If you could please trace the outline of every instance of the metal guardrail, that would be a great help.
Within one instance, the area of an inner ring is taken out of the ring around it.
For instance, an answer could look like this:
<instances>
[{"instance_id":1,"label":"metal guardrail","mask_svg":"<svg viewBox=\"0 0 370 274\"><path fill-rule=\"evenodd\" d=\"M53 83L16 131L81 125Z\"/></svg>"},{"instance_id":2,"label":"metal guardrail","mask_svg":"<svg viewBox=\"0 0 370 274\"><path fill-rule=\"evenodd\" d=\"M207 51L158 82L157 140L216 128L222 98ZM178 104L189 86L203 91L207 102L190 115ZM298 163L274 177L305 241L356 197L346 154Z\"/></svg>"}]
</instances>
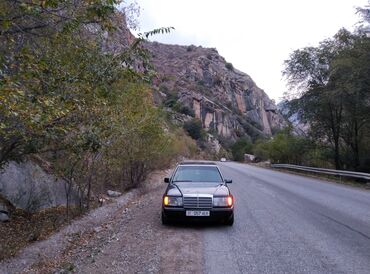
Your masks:
<instances>
[{"instance_id":1,"label":"metal guardrail","mask_svg":"<svg viewBox=\"0 0 370 274\"><path fill-rule=\"evenodd\" d=\"M309 172L319 173L323 174L334 175L342 177L348 177L366 179L364 180L370 181L370 174L368 173L356 172L340 170L329 169L319 168L310 167L294 165L286 164L271 164L271 167L276 168L285 168L289 169L298 170Z\"/></svg>"}]
</instances>

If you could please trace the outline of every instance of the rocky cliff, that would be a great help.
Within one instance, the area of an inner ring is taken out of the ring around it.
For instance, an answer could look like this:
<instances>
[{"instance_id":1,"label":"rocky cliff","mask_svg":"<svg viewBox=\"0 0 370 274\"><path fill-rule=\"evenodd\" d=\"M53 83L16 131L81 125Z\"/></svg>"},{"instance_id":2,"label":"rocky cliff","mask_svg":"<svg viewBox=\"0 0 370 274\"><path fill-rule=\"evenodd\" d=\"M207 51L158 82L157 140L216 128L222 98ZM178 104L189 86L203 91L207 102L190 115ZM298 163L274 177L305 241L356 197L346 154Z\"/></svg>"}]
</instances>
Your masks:
<instances>
[{"instance_id":1,"label":"rocky cliff","mask_svg":"<svg viewBox=\"0 0 370 274\"><path fill-rule=\"evenodd\" d=\"M160 100L166 102L170 98L178 99L177 106L177 111L200 119L204 128L223 137L235 138L247 135L253 139L262 136L269 136L277 130L286 126L286 121L278 111L274 101L270 100L266 93L256 85L250 76L234 68L231 63L227 63L223 57L219 55L216 49L191 46L168 45L154 42L145 45L152 55L152 61L155 71L159 74L153 82L153 87L160 93Z\"/></svg>"},{"instance_id":2,"label":"rocky cliff","mask_svg":"<svg viewBox=\"0 0 370 274\"><path fill-rule=\"evenodd\" d=\"M275 131L287 126L286 120L279 112L275 104L262 89L257 86L249 75L236 69L222 57L218 53L216 49L191 46L168 45L155 42L145 42L144 47L149 50L152 64L157 75L152 82L155 97L158 104L164 104L171 113L175 120L182 122L189 120L192 116L201 120L203 127L211 133L228 138L234 139L247 135L253 139L263 136L271 136ZM116 53L127 47L135 38L126 26L124 13L117 13L115 18L116 24L116 31L106 35L106 42L103 46L105 50ZM134 68L140 70L140 64L135 64Z\"/></svg>"}]
</instances>

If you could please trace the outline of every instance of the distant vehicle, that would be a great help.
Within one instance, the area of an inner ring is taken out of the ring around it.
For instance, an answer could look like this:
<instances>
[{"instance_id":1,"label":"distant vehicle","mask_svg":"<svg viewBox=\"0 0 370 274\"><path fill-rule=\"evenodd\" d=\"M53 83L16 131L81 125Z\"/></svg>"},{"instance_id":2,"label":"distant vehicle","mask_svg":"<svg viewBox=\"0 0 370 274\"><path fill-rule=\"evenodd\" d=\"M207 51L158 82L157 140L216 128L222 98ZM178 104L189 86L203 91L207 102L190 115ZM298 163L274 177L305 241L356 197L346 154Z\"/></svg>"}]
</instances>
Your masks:
<instances>
[{"instance_id":1,"label":"distant vehicle","mask_svg":"<svg viewBox=\"0 0 370 274\"><path fill-rule=\"evenodd\" d=\"M211 162L183 162L177 166L171 178L165 178L164 181L168 186L163 196L162 205L162 223L166 225L174 221L181 220L207 220L218 221L231 226L234 222L234 199L227 185L233 181L224 179L219 169L215 163Z\"/></svg>"},{"instance_id":2,"label":"distant vehicle","mask_svg":"<svg viewBox=\"0 0 370 274\"><path fill-rule=\"evenodd\" d=\"M222 162L226 162L226 158L221 158L220 161Z\"/></svg>"}]
</instances>

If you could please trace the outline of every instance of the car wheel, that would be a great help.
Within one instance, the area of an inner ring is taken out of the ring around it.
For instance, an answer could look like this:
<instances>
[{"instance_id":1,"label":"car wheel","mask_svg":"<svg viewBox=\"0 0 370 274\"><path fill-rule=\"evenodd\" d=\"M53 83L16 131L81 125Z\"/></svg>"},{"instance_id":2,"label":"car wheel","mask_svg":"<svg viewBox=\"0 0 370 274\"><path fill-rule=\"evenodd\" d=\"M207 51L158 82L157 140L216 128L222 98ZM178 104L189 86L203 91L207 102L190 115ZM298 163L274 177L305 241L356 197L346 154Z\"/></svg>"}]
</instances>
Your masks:
<instances>
[{"instance_id":1,"label":"car wheel","mask_svg":"<svg viewBox=\"0 0 370 274\"><path fill-rule=\"evenodd\" d=\"M225 224L229 226L232 226L234 222L234 215L230 215L232 216L230 218L226 220Z\"/></svg>"},{"instance_id":2,"label":"car wheel","mask_svg":"<svg viewBox=\"0 0 370 274\"><path fill-rule=\"evenodd\" d=\"M163 212L162 212L161 216L161 220L163 225L169 225L170 223L170 222L166 216L165 216Z\"/></svg>"}]
</instances>

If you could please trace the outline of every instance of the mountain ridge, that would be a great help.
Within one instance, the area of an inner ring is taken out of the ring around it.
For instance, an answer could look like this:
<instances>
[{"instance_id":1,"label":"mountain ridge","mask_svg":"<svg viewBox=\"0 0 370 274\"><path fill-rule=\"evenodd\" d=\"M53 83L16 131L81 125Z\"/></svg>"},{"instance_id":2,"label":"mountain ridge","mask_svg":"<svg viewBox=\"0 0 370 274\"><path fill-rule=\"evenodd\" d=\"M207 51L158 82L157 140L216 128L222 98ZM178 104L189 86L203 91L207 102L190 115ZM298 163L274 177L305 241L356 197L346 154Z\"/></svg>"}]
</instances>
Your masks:
<instances>
[{"instance_id":1,"label":"mountain ridge","mask_svg":"<svg viewBox=\"0 0 370 274\"><path fill-rule=\"evenodd\" d=\"M287 126L288 122L279 111L274 101L269 98L265 91L258 87L254 81L248 74L236 69L220 55L215 48L207 48L200 46L188 45L164 44L159 42L143 41L140 45L149 52L151 63L156 74L152 79L151 84L155 101L159 105L164 105L166 110L172 114L173 120L177 120L180 124L195 118L200 120L203 128L209 133L234 140L244 137L254 140L259 138L272 136L276 132ZM108 52L117 53L131 45L135 38L127 26L124 13L119 13L115 19L117 27L115 32L107 34L104 47ZM139 62L134 65L137 70L146 70Z\"/></svg>"},{"instance_id":2,"label":"mountain ridge","mask_svg":"<svg viewBox=\"0 0 370 274\"><path fill-rule=\"evenodd\" d=\"M248 136L253 139L263 136L270 136L276 131L281 129L287 125L286 120L279 112L275 104L262 89L260 89L249 75L234 68L231 63L226 62L225 58L218 54L217 49L192 46L172 45L155 42L146 42L145 47L151 52L153 65L158 75L153 82L153 87L160 92L163 101L170 95L174 93L178 95L178 100L187 107L193 109L195 118L201 119L203 127L225 137L230 137L234 139L239 137Z\"/></svg>"}]
</instances>

